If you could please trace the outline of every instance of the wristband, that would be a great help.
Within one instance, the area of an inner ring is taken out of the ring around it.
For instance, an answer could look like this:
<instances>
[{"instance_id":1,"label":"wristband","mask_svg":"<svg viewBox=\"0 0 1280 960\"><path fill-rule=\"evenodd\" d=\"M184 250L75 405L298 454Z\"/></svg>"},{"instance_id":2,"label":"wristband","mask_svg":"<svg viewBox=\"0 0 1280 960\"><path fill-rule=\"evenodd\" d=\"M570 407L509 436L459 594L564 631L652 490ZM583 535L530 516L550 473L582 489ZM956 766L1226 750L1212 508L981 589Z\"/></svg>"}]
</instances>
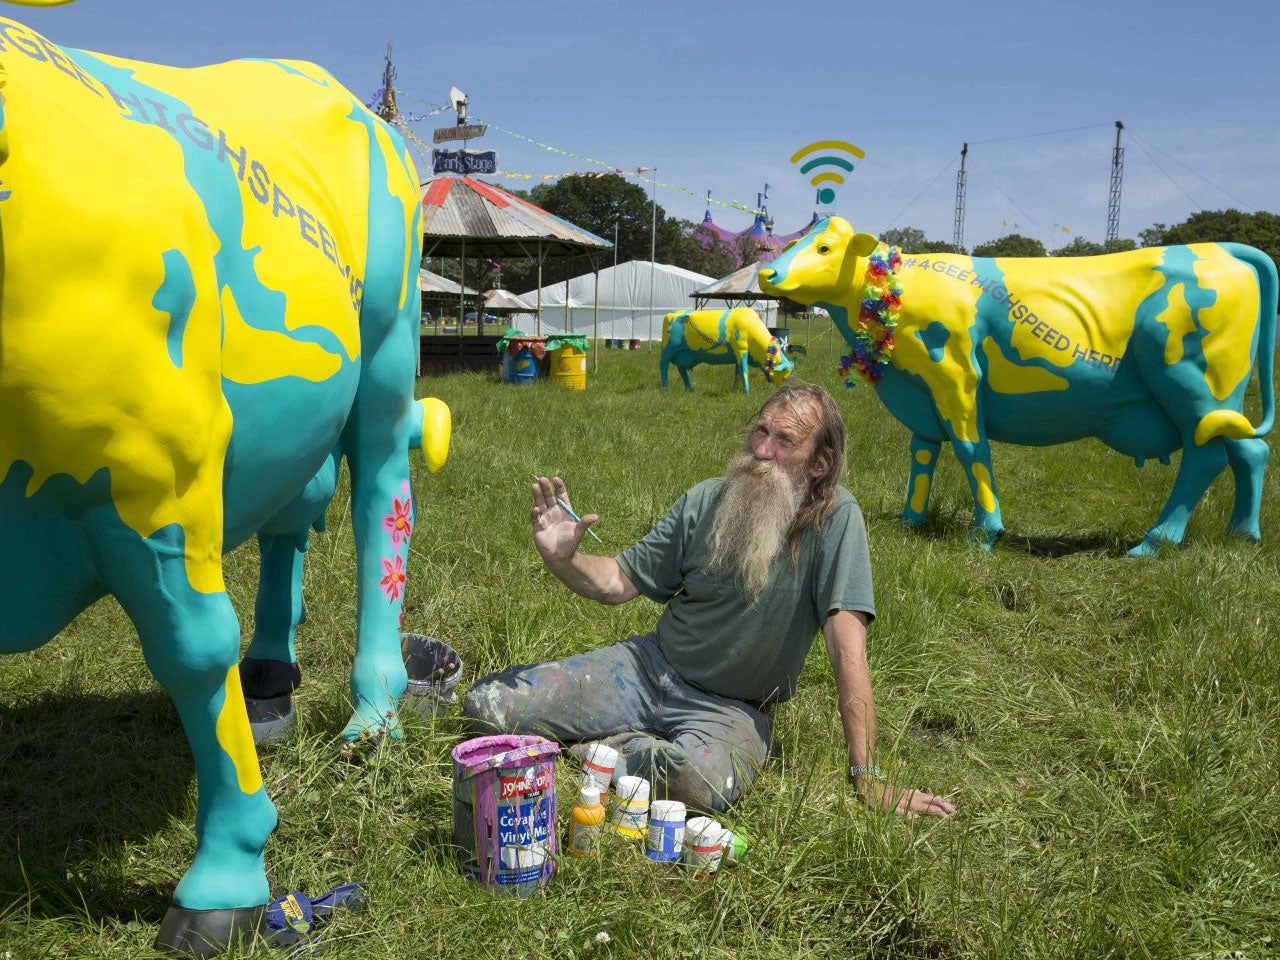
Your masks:
<instances>
[{"instance_id":1,"label":"wristband","mask_svg":"<svg viewBox=\"0 0 1280 960\"><path fill-rule=\"evenodd\" d=\"M875 778L879 772L876 764L853 764L848 769L848 774L850 781L863 777Z\"/></svg>"}]
</instances>

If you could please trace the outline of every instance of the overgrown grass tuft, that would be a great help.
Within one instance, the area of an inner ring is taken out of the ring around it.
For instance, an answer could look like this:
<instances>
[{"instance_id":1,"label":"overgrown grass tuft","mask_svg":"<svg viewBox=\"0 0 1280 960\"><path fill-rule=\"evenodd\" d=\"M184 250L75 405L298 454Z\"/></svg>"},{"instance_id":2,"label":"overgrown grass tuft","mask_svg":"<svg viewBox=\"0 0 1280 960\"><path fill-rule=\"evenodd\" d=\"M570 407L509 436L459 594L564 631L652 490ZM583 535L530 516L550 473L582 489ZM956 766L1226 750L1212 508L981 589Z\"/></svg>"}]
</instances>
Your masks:
<instances>
[{"instance_id":1,"label":"overgrown grass tuft","mask_svg":"<svg viewBox=\"0 0 1280 960\"><path fill-rule=\"evenodd\" d=\"M846 787L832 676L816 643L798 697L777 711L778 756L726 821L752 839L749 861L706 882L649 863L637 846L612 837L598 863L567 859L543 895L524 900L492 896L458 874L451 849L451 749L463 736L457 716L407 717L404 741L382 745L362 768L335 762L334 736L347 716L355 602L348 494L341 489L308 556L298 735L261 758L282 821L266 852L276 888L316 892L354 878L371 885L369 909L332 921L325 956L339 958L527 957L1257 958L1280 951L1280 518L1275 467L1267 478L1261 547L1226 538L1231 481L1219 478L1194 516L1185 547L1142 562L1125 558L1165 501L1175 469L1152 464L1142 470L1093 441L1043 449L996 447L995 471L1009 534L988 554L969 545L970 494L952 458L943 457L926 530L908 533L896 524L906 480L907 435L868 391L837 388L835 336L818 323L793 333L810 348L803 373L837 391L851 434L848 483L868 516L880 616L871 633L871 660L880 715L880 761L894 779L954 795L962 811L954 822L894 820L865 812ZM721 471L767 388L754 373L751 397L731 393L728 368L694 370L696 393L658 390L657 350L601 351L584 393L546 382L519 389L474 373L420 381L419 393L444 398L454 411L455 447L443 474L414 467L419 509L404 626L449 641L465 659L466 682L500 666L572 654L651 627L658 609L646 601L605 609L570 596L542 570L528 535L530 473L562 474L580 512L597 512L608 551L629 545L691 483ZM0 957L144 957L194 844L193 766L173 708L145 671L130 623L109 599L88 610L58 640L31 654L0 659ZM251 544L228 557L228 583L246 635L251 631L257 559ZM562 809L572 803L578 774L567 758L557 774ZM278 956L261 945L239 955Z\"/></svg>"}]
</instances>

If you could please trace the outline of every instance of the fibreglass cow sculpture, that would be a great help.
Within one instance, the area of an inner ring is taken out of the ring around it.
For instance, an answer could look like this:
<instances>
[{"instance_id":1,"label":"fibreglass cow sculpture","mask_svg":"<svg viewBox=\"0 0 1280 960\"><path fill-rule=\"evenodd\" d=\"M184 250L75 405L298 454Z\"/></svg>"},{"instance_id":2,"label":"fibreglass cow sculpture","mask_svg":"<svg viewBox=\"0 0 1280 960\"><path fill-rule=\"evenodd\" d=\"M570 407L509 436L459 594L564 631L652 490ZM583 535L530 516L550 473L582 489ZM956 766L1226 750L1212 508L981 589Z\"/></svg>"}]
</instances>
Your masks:
<instances>
[{"instance_id":1,"label":"fibreglass cow sculpture","mask_svg":"<svg viewBox=\"0 0 1280 960\"><path fill-rule=\"evenodd\" d=\"M687 390L693 390L688 371L699 364L719 365L734 364L735 384L749 394L748 365L754 365L763 371L767 381L781 385L792 375L794 365L781 343L773 336L755 311L746 307L722 310L683 311L668 314L664 317L662 347L660 358L660 379L664 390L668 388L668 367L674 363Z\"/></svg>"},{"instance_id":2,"label":"fibreglass cow sculpture","mask_svg":"<svg viewBox=\"0 0 1280 960\"><path fill-rule=\"evenodd\" d=\"M990 440L1043 446L1093 436L1138 462L1183 453L1170 497L1155 523L1129 554L1141 556L1182 541L1189 516L1214 478L1229 465L1236 481L1230 531L1257 541L1264 469L1270 451L1263 439L1273 425L1277 275L1274 263L1257 249L1233 243L1199 243L1080 258L978 258L943 253L901 257L837 216L824 219L759 274L763 291L826 308L851 348L845 364L863 373L893 415L911 430L911 470L903 521L911 526L923 523L941 442L949 441L965 472L975 504L975 524L981 544L988 547L1004 529L991 465ZM1256 428L1243 413L1244 394L1256 361L1260 378L1261 419Z\"/></svg>"},{"instance_id":3,"label":"fibreglass cow sculpture","mask_svg":"<svg viewBox=\"0 0 1280 960\"><path fill-rule=\"evenodd\" d=\"M160 944L177 951L214 949L255 922L268 897L262 848L278 817L262 783L237 670L240 631L223 579L222 554L257 533L262 546L263 573L255 656L289 661L305 534L329 501L342 456L350 466L358 580L357 646L352 675L354 712L343 735L389 728L407 677L400 655L399 626L412 517L407 449L424 430L437 467L448 447L448 408L412 401L419 309L419 185L401 138L323 70L303 62L259 60L181 70L60 47L19 23L0 19L3 113L0 137L0 238L3 244L0 337L0 653L30 650L49 640L96 598L112 593L137 627L146 663L176 705L193 751L198 784L197 849L161 931Z\"/></svg>"}]
</instances>

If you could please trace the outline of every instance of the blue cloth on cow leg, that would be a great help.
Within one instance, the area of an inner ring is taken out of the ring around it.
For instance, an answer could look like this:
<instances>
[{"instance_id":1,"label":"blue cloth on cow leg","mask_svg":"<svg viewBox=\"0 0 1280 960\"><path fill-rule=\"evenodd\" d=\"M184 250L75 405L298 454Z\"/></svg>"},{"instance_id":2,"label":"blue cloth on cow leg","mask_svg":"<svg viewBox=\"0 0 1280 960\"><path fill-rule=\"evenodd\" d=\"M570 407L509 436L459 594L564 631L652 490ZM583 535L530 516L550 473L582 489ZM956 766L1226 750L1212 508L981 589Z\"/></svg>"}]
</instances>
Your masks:
<instances>
[{"instance_id":1,"label":"blue cloth on cow leg","mask_svg":"<svg viewBox=\"0 0 1280 960\"><path fill-rule=\"evenodd\" d=\"M170 906L157 934L155 949L177 956L208 958L222 955L233 942L248 939L261 930L266 908L261 905L252 907L214 910L195 910L174 905Z\"/></svg>"}]
</instances>

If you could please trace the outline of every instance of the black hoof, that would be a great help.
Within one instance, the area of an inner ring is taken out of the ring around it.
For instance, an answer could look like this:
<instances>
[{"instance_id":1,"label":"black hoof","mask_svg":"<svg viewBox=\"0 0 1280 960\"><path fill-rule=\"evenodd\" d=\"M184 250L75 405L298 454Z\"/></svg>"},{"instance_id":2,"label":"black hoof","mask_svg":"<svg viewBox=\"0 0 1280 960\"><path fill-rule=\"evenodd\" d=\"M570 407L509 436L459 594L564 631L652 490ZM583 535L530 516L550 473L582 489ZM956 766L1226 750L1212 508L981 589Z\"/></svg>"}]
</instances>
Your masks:
<instances>
[{"instance_id":1,"label":"black hoof","mask_svg":"<svg viewBox=\"0 0 1280 960\"><path fill-rule=\"evenodd\" d=\"M289 736L295 724L295 712L289 693L275 698L263 699L246 697L245 701L254 743L259 746L268 746L281 742Z\"/></svg>"},{"instance_id":2,"label":"black hoof","mask_svg":"<svg viewBox=\"0 0 1280 960\"><path fill-rule=\"evenodd\" d=\"M252 939L261 929L265 906L211 910L193 910L171 905L160 927L155 944L156 949L176 956L212 958L222 953L235 941Z\"/></svg>"}]
</instances>

